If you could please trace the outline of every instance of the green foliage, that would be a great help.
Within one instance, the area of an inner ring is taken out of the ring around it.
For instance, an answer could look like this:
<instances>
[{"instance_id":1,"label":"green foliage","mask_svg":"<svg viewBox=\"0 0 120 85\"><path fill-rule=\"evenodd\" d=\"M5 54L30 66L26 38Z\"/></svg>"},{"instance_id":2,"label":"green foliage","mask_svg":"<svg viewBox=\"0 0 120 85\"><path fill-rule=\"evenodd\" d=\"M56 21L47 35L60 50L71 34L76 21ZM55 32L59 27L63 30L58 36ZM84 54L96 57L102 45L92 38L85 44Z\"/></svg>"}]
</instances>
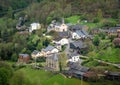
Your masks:
<instances>
[{"instance_id":1,"label":"green foliage","mask_svg":"<svg viewBox=\"0 0 120 85\"><path fill-rule=\"evenodd\" d=\"M27 79L24 73L25 72L19 71L17 71L17 73L16 71L10 81L10 85L31 85L31 84L28 78Z\"/></svg>"},{"instance_id":2,"label":"green foliage","mask_svg":"<svg viewBox=\"0 0 120 85\"><path fill-rule=\"evenodd\" d=\"M80 18L80 16L72 16L70 17L65 19L65 21L73 24L77 23L77 22Z\"/></svg>"},{"instance_id":3,"label":"green foliage","mask_svg":"<svg viewBox=\"0 0 120 85\"><path fill-rule=\"evenodd\" d=\"M95 56L98 58L102 60L114 63L120 63L119 58L120 60L120 56L118 52L119 50L120 52L120 49L118 48L114 48L108 47L107 49L99 51L99 53Z\"/></svg>"},{"instance_id":4,"label":"green foliage","mask_svg":"<svg viewBox=\"0 0 120 85\"><path fill-rule=\"evenodd\" d=\"M18 58L17 59L18 55L15 53L13 54L12 55L11 60L16 62Z\"/></svg>"},{"instance_id":5,"label":"green foliage","mask_svg":"<svg viewBox=\"0 0 120 85\"><path fill-rule=\"evenodd\" d=\"M93 43L95 46L99 46L100 40L99 41L99 36L97 34L95 37L94 35Z\"/></svg>"},{"instance_id":6,"label":"green foliage","mask_svg":"<svg viewBox=\"0 0 120 85\"><path fill-rule=\"evenodd\" d=\"M10 67L7 63L0 61L0 85L8 85L9 84L9 80L11 77L13 73L13 71L11 67L11 65Z\"/></svg>"},{"instance_id":7,"label":"green foliage","mask_svg":"<svg viewBox=\"0 0 120 85\"><path fill-rule=\"evenodd\" d=\"M7 73L8 70L4 68L0 68L0 85L7 85L8 83L8 77L7 75L8 71Z\"/></svg>"},{"instance_id":8,"label":"green foliage","mask_svg":"<svg viewBox=\"0 0 120 85\"><path fill-rule=\"evenodd\" d=\"M66 58L67 54L64 52L63 52L59 54L59 59L60 71L65 70L65 69L67 65L67 61L66 63L67 59L67 56Z\"/></svg>"}]
</instances>

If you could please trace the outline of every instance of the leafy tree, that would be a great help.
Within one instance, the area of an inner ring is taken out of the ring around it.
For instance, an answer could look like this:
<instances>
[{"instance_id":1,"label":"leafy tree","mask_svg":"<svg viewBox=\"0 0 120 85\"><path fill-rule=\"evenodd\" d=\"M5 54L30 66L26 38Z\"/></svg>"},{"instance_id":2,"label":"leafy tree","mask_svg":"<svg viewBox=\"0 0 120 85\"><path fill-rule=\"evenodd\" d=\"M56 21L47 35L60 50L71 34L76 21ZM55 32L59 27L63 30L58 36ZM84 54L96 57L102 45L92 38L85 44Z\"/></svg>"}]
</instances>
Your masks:
<instances>
[{"instance_id":1,"label":"leafy tree","mask_svg":"<svg viewBox=\"0 0 120 85\"><path fill-rule=\"evenodd\" d=\"M98 35L96 35L93 39L93 43L95 46L99 46L100 40Z\"/></svg>"},{"instance_id":2,"label":"leafy tree","mask_svg":"<svg viewBox=\"0 0 120 85\"><path fill-rule=\"evenodd\" d=\"M67 61L66 63L67 59L67 54L65 52L61 52L63 53L60 53L59 58L60 70L60 71L65 70L65 69L67 66Z\"/></svg>"},{"instance_id":3,"label":"leafy tree","mask_svg":"<svg viewBox=\"0 0 120 85\"><path fill-rule=\"evenodd\" d=\"M8 77L6 71L7 73L7 69L3 68L0 68L0 85L7 85L8 83Z\"/></svg>"},{"instance_id":4,"label":"leafy tree","mask_svg":"<svg viewBox=\"0 0 120 85\"><path fill-rule=\"evenodd\" d=\"M27 77L26 79L24 72L20 71L17 71L17 73L16 71L10 81L10 85L31 85L31 83Z\"/></svg>"},{"instance_id":5,"label":"leafy tree","mask_svg":"<svg viewBox=\"0 0 120 85\"><path fill-rule=\"evenodd\" d=\"M18 58L16 57L18 57L16 53L12 54L11 60L16 62Z\"/></svg>"},{"instance_id":6,"label":"leafy tree","mask_svg":"<svg viewBox=\"0 0 120 85\"><path fill-rule=\"evenodd\" d=\"M0 85L8 85L9 83L9 79L12 77L13 71L11 67L11 65L10 67L7 63L0 61Z\"/></svg>"},{"instance_id":7,"label":"leafy tree","mask_svg":"<svg viewBox=\"0 0 120 85\"><path fill-rule=\"evenodd\" d=\"M97 16L98 20L99 19L103 18L103 14L101 9L98 9Z\"/></svg>"}]
</instances>

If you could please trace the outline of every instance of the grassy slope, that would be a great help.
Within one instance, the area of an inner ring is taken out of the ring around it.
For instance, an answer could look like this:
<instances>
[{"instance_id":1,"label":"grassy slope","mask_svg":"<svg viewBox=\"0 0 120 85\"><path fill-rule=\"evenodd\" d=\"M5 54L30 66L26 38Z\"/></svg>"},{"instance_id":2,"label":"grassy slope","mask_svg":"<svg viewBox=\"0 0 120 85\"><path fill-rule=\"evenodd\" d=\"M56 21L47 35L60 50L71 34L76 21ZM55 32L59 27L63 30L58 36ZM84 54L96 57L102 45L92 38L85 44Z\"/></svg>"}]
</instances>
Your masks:
<instances>
[{"instance_id":1,"label":"grassy slope","mask_svg":"<svg viewBox=\"0 0 120 85\"><path fill-rule=\"evenodd\" d=\"M26 75L30 80L31 82L37 85L80 85L81 81L78 79L73 78L71 79L65 78L61 75L60 74L54 75L51 73L47 71L41 70L35 70L28 68L25 68L21 69ZM88 83L84 82L83 81L83 85L90 85Z\"/></svg>"},{"instance_id":2,"label":"grassy slope","mask_svg":"<svg viewBox=\"0 0 120 85\"><path fill-rule=\"evenodd\" d=\"M100 20L101 21L97 23L87 22L87 23L83 21L79 21L81 22L79 24L88 26L90 29L95 28L97 28L102 27L105 22L112 22L116 23L116 20L111 18L107 18L107 19L104 18ZM69 23L76 24L81 18L82 17L75 15L77 16L72 16L65 19L66 22Z\"/></svg>"},{"instance_id":3,"label":"grassy slope","mask_svg":"<svg viewBox=\"0 0 120 85\"><path fill-rule=\"evenodd\" d=\"M34 85L81 85L81 80L79 79L74 78L68 79L70 78L65 78L61 75L60 74L54 75L51 73L47 71L41 70L36 70L29 68L21 68L23 69L19 69L23 71L33 84ZM119 85L120 83L117 81L118 82L114 81L107 81L99 82L101 81L97 82L84 82L83 80L82 85Z\"/></svg>"}]
</instances>

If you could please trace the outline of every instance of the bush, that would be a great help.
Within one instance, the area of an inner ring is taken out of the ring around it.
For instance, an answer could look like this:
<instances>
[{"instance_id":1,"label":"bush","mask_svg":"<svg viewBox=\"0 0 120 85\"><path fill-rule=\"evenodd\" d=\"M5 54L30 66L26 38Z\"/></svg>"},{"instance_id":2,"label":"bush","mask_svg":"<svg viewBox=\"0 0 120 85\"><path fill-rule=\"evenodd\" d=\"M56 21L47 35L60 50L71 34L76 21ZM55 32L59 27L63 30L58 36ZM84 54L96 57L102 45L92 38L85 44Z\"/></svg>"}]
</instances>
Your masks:
<instances>
[{"instance_id":1,"label":"bush","mask_svg":"<svg viewBox=\"0 0 120 85\"><path fill-rule=\"evenodd\" d=\"M97 23L101 21L100 20L99 18L94 18L93 23Z\"/></svg>"}]
</instances>

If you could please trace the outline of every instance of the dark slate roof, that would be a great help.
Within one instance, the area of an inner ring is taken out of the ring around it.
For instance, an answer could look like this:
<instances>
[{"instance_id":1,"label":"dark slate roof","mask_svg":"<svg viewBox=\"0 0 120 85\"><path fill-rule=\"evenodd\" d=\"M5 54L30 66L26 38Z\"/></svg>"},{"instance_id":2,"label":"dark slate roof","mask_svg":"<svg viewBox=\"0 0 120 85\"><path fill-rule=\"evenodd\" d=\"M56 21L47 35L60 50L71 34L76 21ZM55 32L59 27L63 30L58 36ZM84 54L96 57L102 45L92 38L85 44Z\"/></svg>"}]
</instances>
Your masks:
<instances>
[{"instance_id":1,"label":"dark slate roof","mask_svg":"<svg viewBox=\"0 0 120 85\"><path fill-rule=\"evenodd\" d=\"M81 30L84 35L89 36L89 35L85 30Z\"/></svg>"},{"instance_id":2,"label":"dark slate roof","mask_svg":"<svg viewBox=\"0 0 120 85\"><path fill-rule=\"evenodd\" d=\"M59 37L65 38L63 37L69 37L69 32L65 31L67 32L58 32Z\"/></svg>"},{"instance_id":3,"label":"dark slate roof","mask_svg":"<svg viewBox=\"0 0 120 85\"><path fill-rule=\"evenodd\" d=\"M74 49L79 48L79 49L84 48L87 46L85 45L84 44L82 41L73 41L75 42L70 43L70 48Z\"/></svg>"},{"instance_id":4,"label":"dark slate roof","mask_svg":"<svg viewBox=\"0 0 120 85\"><path fill-rule=\"evenodd\" d=\"M50 51L54 49L55 47L49 45L49 46L42 50L44 51L47 52L45 51Z\"/></svg>"},{"instance_id":5,"label":"dark slate roof","mask_svg":"<svg viewBox=\"0 0 120 85\"><path fill-rule=\"evenodd\" d=\"M108 75L115 76L120 76L120 72L109 72Z\"/></svg>"},{"instance_id":6,"label":"dark slate roof","mask_svg":"<svg viewBox=\"0 0 120 85\"><path fill-rule=\"evenodd\" d=\"M85 72L89 71L90 68L82 66L78 63L74 63L74 62L70 64L70 69L72 70L76 70L81 72Z\"/></svg>"},{"instance_id":7,"label":"dark slate roof","mask_svg":"<svg viewBox=\"0 0 120 85\"><path fill-rule=\"evenodd\" d=\"M63 37L58 37L53 40L57 41L60 41L62 38Z\"/></svg>"},{"instance_id":8,"label":"dark slate roof","mask_svg":"<svg viewBox=\"0 0 120 85\"><path fill-rule=\"evenodd\" d=\"M68 54L68 59L70 59L75 56L78 56L79 54L75 52L73 53L69 55Z\"/></svg>"},{"instance_id":9,"label":"dark slate roof","mask_svg":"<svg viewBox=\"0 0 120 85\"><path fill-rule=\"evenodd\" d=\"M19 56L26 57L30 56L27 54L19 54Z\"/></svg>"},{"instance_id":10,"label":"dark slate roof","mask_svg":"<svg viewBox=\"0 0 120 85\"><path fill-rule=\"evenodd\" d=\"M54 53L55 54L52 54L46 57L49 59L51 59L55 61L58 61L59 57L58 59L58 54Z\"/></svg>"},{"instance_id":11,"label":"dark slate roof","mask_svg":"<svg viewBox=\"0 0 120 85\"><path fill-rule=\"evenodd\" d=\"M78 24L71 26L71 28L69 29L74 30L81 30L86 26L82 25L79 25Z\"/></svg>"},{"instance_id":12,"label":"dark slate roof","mask_svg":"<svg viewBox=\"0 0 120 85\"><path fill-rule=\"evenodd\" d=\"M111 27L110 29L109 27L109 32L117 32L118 28L120 31L120 27Z\"/></svg>"},{"instance_id":13,"label":"dark slate roof","mask_svg":"<svg viewBox=\"0 0 120 85\"><path fill-rule=\"evenodd\" d=\"M39 53L39 51L37 50L35 50L31 53L35 55Z\"/></svg>"},{"instance_id":14,"label":"dark slate roof","mask_svg":"<svg viewBox=\"0 0 120 85\"><path fill-rule=\"evenodd\" d=\"M85 34L82 34L84 33L80 30L77 30L76 33L80 36L85 36Z\"/></svg>"}]
</instances>

